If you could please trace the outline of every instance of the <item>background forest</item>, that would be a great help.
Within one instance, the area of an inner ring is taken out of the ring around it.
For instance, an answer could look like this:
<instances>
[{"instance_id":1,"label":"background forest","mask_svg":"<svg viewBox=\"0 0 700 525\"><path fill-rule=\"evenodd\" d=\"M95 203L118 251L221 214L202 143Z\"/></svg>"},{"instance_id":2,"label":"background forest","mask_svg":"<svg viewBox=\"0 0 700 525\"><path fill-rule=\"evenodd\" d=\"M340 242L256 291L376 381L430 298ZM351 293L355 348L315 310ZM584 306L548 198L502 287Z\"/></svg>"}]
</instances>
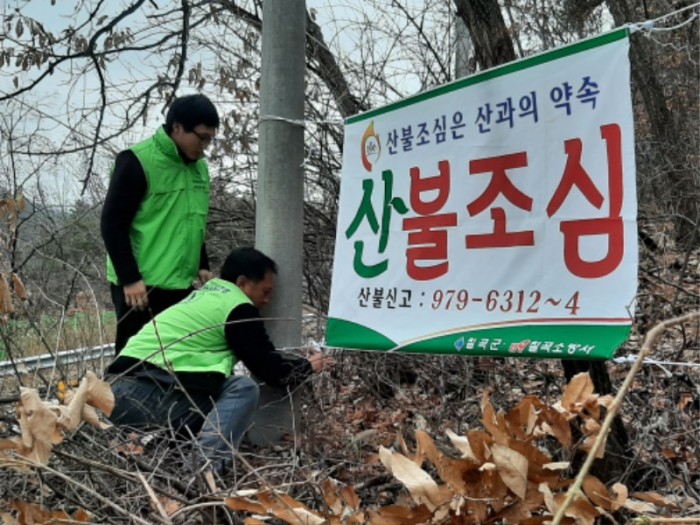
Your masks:
<instances>
[{"instance_id":1,"label":"background forest","mask_svg":"<svg viewBox=\"0 0 700 525\"><path fill-rule=\"evenodd\" d=\"M1 360L111 342L114 322L105 274L105 252L99 233L99 215L115 153L150 134L162 121L172 96L199 91L213 99L223 116L219 139L208 152L213 186L207 245L214 270L233 246L253 243L257 173L262 0L202 0L56 1L4 0L0 9L0 221ZM657 0L365 0L361 2L307 0L306 49L304 287L308 339L322 341L330 288L343 141L342 119L488 68L586 38L627 23L657 21L632 35L631 52L638 183L640 272L634 336L618 354L639 353L642 336L660 321L700 309L700 6L693 2ZM555 362L521 362L339 354L336 372L308 387L303 439L241 460L247 475L234 481L238 488L259 480L258 469L269 469L265 483L287 487L299 502L327 501L333 489L308 488L330 477L350 484L363 499L380 505L396 503L401 487L369 457L381 445L397 445L397 432L412 445L416 427L443 441L446 429L461 430L481 425L484 390L491 388L493 405L508 410L527 395L538 396L545 404L561 398L565 381L580 369ZM624 405L616 432L617 460L598 470L602 481L675 495L672 517L699 513L700 328L697 321L670 330L659 342L653 358L676 364L644 367ZM129 522L130 517L106 518L113 510L98 498L81 496L71 484L45 471L38 485L0 471L0 496L6 503L25 493L24 501L39 501L43 485L52 506L87 507L108 522ZM98 461L102 452L83 448L96 436L78 435L60 457L61 467L83 481L85 466L76 456ZM612 362L594 370L596 392L615 393L630 365ZM53 389L57 380L25 375L17 368L3 381L3 400L16 400L17 384ZM133 513L148 516L148 495L126 498L135 481L121 479L117 497ZM157 470L160 448L117 467ZM87 484L97 493L110 495L109 483L98 476ZM3 418L3 433L14 433L12 414ZM406 516L393 523L426 523Z\"/></svg>"}]
</instances>

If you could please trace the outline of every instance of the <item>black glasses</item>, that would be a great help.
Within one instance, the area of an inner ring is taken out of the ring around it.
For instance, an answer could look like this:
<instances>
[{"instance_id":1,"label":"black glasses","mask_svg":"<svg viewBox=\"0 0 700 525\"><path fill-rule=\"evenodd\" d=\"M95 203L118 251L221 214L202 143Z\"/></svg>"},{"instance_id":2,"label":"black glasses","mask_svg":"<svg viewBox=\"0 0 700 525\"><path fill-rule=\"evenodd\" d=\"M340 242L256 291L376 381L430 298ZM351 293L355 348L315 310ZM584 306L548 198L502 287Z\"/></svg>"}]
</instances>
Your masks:
<instances>
[{"instance_id":1,"label":"black glasses","mask_svg":"<svg viewBox=\"0 0 700 525\"><path fill-rule=\"evenodd\" d=\"M200 143L203 147L207 147L211 145L214 141L216 137L210 136L206 136L201 134L193 129L188 132L195 134L198 138L200 142Z\"/></svg>"}]
</instances>

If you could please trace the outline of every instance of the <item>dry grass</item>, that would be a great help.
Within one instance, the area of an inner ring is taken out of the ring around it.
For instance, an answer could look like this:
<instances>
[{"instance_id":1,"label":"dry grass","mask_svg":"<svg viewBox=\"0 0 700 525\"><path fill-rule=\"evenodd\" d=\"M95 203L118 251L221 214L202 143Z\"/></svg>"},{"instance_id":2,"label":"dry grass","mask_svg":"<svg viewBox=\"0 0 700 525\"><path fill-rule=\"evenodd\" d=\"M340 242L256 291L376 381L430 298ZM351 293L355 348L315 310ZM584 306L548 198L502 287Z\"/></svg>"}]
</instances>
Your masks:
<instances>
[{"instance_id":1,"label":"dry grass","mask_svg":"<svg viewBox=\"0 0 700 525\"><path fill-rule=\"evenodd\" d=\"M74 349L102 345L114 340L116 322L114 312L105 312L98 316L94 313L86 313L80 312L69 316L56 317L42 316L37 319L10 319L0 326L0 359L6 359L10 357L23 357Z\"/></svg>"}]
</instances>

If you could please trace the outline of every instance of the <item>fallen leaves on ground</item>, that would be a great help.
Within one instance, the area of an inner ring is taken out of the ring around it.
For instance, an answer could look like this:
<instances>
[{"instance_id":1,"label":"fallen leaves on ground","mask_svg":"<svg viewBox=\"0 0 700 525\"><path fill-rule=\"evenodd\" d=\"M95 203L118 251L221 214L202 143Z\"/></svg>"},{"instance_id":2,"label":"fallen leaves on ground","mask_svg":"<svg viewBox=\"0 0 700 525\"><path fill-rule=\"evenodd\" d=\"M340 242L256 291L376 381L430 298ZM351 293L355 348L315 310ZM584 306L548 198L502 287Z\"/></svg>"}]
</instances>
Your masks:
<instances>
[{"instance_id":1,"label":"fallen leaves on ground","mask_svg":"<svg viewBox=\"0 0 700 525\"><path fill-rule=\"evenodd\" d=\"M545 441L554 439L566 449L576 446L587 449L597 437L605 410L610 405L611 397L595 395L590 377L585 372L574 377L564 390L561 401L550 407L534 396L527 396L514 408L507 412L494 410L486 391L482 401L482 421L485 431L474 429L461 436L448 429L447 436L457 451L449 453L439 449L432 437L422 430L416 430L416 449L412 454L404 442L400 441L400 452L379 446L379 457L382 464L407 489L411 503L364 509L352 486L328 478L321 486L325 509L313 510L283 493L269 490L227 498L226 503L231 510L251 514L246 523L259 523L268 515L290 524L315 524L342 525L349 524L392 525L431 524L470 525L500 521L510 524L533 524L551 520L565 500L567 489L574 481L567 476L568 462L557 461L546 451ZM637 494L631 498L625 485L616 482L609 490L598 478L588 475L582 490L567 509L562 524L593 525L597 519L623 509L637 513L654 513L658 507L673 508L673 502L656 493ZM585 435L581 444L574 443L571 430L573 425Z\"/></svg>"},{"instance_id":2,"label":"fallen leaves on ground","mask_svg":"<svg viewBox=\"0 0 700 525\"><path fill-rule=\"evenodd\" d=\"M114 406L114 396L109 385L100 379L92 372L88 371L75 391L69 390L64 393L63 406L42 400L37 389L20 387L20 399L17 410L21 436L0 441L0 466L19 466L12 456L11 452L42 465L48 464L53 446L62 442L64 433L75 431L83 421L99 428L109 427L98 418L97 408L109 416Z\"/></svg>"}]
</instances>

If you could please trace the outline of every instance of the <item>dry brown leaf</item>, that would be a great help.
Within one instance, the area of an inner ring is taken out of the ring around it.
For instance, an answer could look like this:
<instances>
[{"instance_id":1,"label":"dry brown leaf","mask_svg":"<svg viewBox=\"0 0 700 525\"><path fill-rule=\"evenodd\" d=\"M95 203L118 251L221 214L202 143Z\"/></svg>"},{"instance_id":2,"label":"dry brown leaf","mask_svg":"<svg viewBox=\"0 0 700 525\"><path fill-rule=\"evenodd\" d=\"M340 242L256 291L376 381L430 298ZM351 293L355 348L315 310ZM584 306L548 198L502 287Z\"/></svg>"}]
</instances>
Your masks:
<instances>
[{"instance_id":1,"label":"dry brown leaf","mask_svg":"<svg viewBox=\"0 0 700 525\"><path fill-rule=\"evenodd\" d=\"M52 446L62 441L62 434L57 426L58 416L42 402L37 391L29 388L20 387L20 402L18 408L22 442L27 451L21 455L41 464L47 464L49 459Z\"/></svg>"},{"instance_id":2,"label":"dry brown leaf","mask_svg":"<svg viewBox=\"0 0 700 525\"><path fill-rule=\"evenodd\" d=\"M658 507L667 508L673 510L677 510L680 508L677 504L666 497L654 492L636 492L632 494L633 497L638 499L652 504Z\"/></svg>"},{"instance_id":3,"label":"dry brown leaf","mask_svg":"<svg viewBox=\"0 0 700 525\"><path fill-rule=\"evenodd\" d=\"M85 510L81 508L76 511L73 517L73 520L80 523L92 523L92 516Z\"/></svg>"},{"instance_id":4,"label":"dry brown leaf","mask_svg":"<svg viewBox=\"0 0 700 525\"><path fill-rule=\"evenodd\" d=\"M588 499L583 496L580 496L574 499L564 513L566 516L574 519L577 525L594 525L595 519L599 514L598 512ZM560 493L554 494L546 483L539 484L539 491L543 494L545 503L547 510L555 516L566 498L566 493Z\"/></svg>"},{"instance_id":5,"label":"dry brown leaf","mask_svg":"<svg viewBox=\"0 0 700 525\"><path fill-rule=\"evenodd\" d=\"M373 525L416 525L425 523L432 517L432 512L424 504L414 508L410 508L401 506L390 506L384 507L375 512L370 512L368 524Z\"/></svg>"},{"instance_id":6,"label":"dry brown leaf","mask_svg":"<svg viewBox=\"0 0 700 525\"><path fill-rule=\"evenodd\" d=\"M575 498L567 509L564 515L574 518L576 521L577 525L594 525L596 519L600 514L586 497L580 496ZM557 502L561 505L566 495L562 494L557 496L562 500Z\"/></svg>"},{"instance_id":7,"label":"dry brown leaf","mask_svg":"<svg viewBox=\"0 0 700 525\"><path fill-rule=\"evenodd\" d=\"M418 505L425 504L429 509L433 510L441 503L439 493L438 485L431 477L411 460L400 454L392 451L384 447L380 447L379 452L381 461L388 470L400 481L404 484L413 499Z\"/></svg>"},{"instance_id":8,"label":"dry brown leaf","mask_svg":"<svg viewBox=\"0 0 700 525\"><path fill-rule=\"evenodd\" d=\"M663 457L668 460L673 460L677 458L678 458L678 456L675 451L669 448L662 448L660 452Z\"/></svg>"},{"instance_id":9,"label":"dry brown leaf","mask_svg":"<svg viewBox=\"0 0 700 525\"><path fill-rule=\"evenodd\" d=\"M347 506L354 511L358 510L360 506L360 500L358 496L352 487L348 485L342 487L340 494L341 497Z\"/></svg>"},{"instance_id":10,"label":"dry brown leaf","mask_svg":"<svg viewBox=\"0 0 700 525\"><path fill-rule=\"evenodd\" d=\"M74 391L67 391L64 399L66 406L59 418L58 422L66 430L71 431L75 431L82 420L82 416L83 408L87 400L88 394L88 382L87 378L83 378L80 383L78 388Z\"/></svg>"},{"instance_id":11,"label":"dry brown leaf","mask_svg":"<svg viewBox=\"0 0 700 525\"><path fill-rule=\"evenodd\" d=\"M225 505L230 509L237 512L246 512L263 515L267 514L267 508L264 506L248 498L242 497L226 497L224 500Z\"/></svg>"},{"instance_id":12,"label":"dry brown leaf","mask_svg":"<svg viewBox=\"0 0 700 525\"><path fill-rule=\"evenodd\" d=\"M601 419L602 412L601 407L599 400L599 395L595 394L591 396L584 403L581 412L586 414L597 421Z\"/></svg>"},{"instance_id":13,"label":"dry brown leaf","mask_svg":"<svg viewBox=\"0 0 700 525\"><path fill-rule=\"evenodd\" d=\"M550 407L545 407L542 411L541 418L548 423L543 423L542 426L546 433L556 438L559 443L566 447L572 446L573 442L570 422L565 415L558 412Z\"/></svg>"},{"instance_id":14,"label":"dry brown leaf","mask_svg":"<svg viewBox=\"0 0 700 525\"><path fill-rule=\"evenodd\" d=\"M562 396L561 404L564 409L570 412L577 412L576 405L585 403L594 392L594 388L592 380L587 372L583 372L574 376L566 386Z\"/></svg>"},{"instance_id":15,"label":"dry brown leaf","mask_svg":"<svg viewBox=\"0 0 700 525\"><path fill-rule=\"evenodd\" d=\"M244 519L244 525L268 525L267 523L258 519L250 517Z\"/></svg>"},{"instance_id":16,"label":"dry brown leaf","mask_svg":"<svg viewBox=\"0 0 700 525\"><path fill-rule=\"evenodd\" d=\"M545 505L547 509L552 515L556 515L559 508L554 498L552 491L546 483L540 483L538 487L539 492L543 495Z\"/></svg>"},{"instance_id":17,"label":"dry brown leaf","mask_svg":"<svg viewBox=\"0 0 700 525\"><path fill-rule=\"evenodd\" d=\"M632 499L627 499L624 504L623 507L633 511L637 513L655 513L657 509L655 505L651 503Z\"/></svg>"},{"instance_id":18,"label":"dry brown leaf","mask_svg":"<svg viewBox=\"0 0 700 525\"><path fill-rule=\"evenodd\" d=\"M258 500L266 511L259 514L270 514L290 524L297 525L321 525L327 522L325 518L310 510L304 505L286 494L280 493L262 492L258 494Z\"/></svg>"},{"instance_id":19,"label":"dry brown leaf","mask_svg":"<svg viewBox=\"0 0 700 525\"><path fill-rule=\"evenodd\" d=\"M3 525L19 525L19 523L11 514L4 512L0 514L0 519L2 519L2 521Z\"/></svg>"},{"instance_id":20,"label":"dry brown leaf","mask_svg":"<svg viewBox=\"0 0 700 525\"><path fill-rule=\"evenodd\" d=\"M168 517L172 515L183 507L184 503L167 497L163 495L158 495L157 498L163 510Z\"/></svg>"},{"instance_id":21,"label":"dry brown leaf","mask_svg":"<svg viewBox=\"0 0 700 525\"><path fill-rule=\"evenodd\" d=\"M342 525L360 525L364 525L368 523L368 517L364 511L358 511L348 516L343 518ZM341 525L340 523L331 522L329 525Z\"/></svg>"},{"instance_id":22,"label":"dry brown leaf","mask_svg":"<svg viewBox=\"0 0 700 525\"><path fill-rule=\"evenodd\" d=\"M614 400L614 396L610 394L600 396L597 401L598 404L603 407L608 408L611 406Z\"/></svg>"},{"instance_id":23,"label":"dry brown leaf","mask_svg":"<svg viewBox=\"0 0 700 525\"><path fill-rule=\"evenodd\" d=\"M525 440L531 436L536 424L538 418L536 406L536 398L533 396L527 396L514 408L508 412L507 419L511 430L518 439Z\"/></svg>"},{"instance_id":24,"label":"dry brown leaf","mask_svg":"<svg viewBox=\"0 0 700 525\"><path fill-rule=\"evenodd\" d=\"M475 461L479 461L478 460L471 448L469 441L466 436L460 436L455 433L451 430L447 428L446 433L448 437L451 441L454 447L462 453L462 457L471 459Z\"/></svg>"},{"instance_id":25,"label":"dry brown leaf","mask_svg":"<svg viewBox=\"0 0 700 525\"><path fill-rule=\"evenodd\" d=\"M62 442L64 430L73 431L84 418L89 422L101 428L106 428L98 420L96 415L85 402L90 396L89 387L91 383L96 385L92 396L99 398L98 404L109 409L109 398L113 398L111 390L106 394L102 382L92 372L88 372L87 377L83 378L78 389L74 391L67 391L64 397L64 401L68 405L55 405L42 401L36 389L20 387L20 400L17 410L21 433L21 441L23 449L17 451L23 456L42 464L47 464L53 446Z\"/></svg>"},{"instance_id":26,"label":"dry brown leaf","mask_svg":"<svg viewBox=\"0 0 700 525\"><path fill-rule=\"evenodd\" d=\"M324 517L317 514L307 509L303 508L283 509L279 508L277 509L273 509L269 512L276 517L286 522L291 525L326 525L327 521Z\"/></svg>"},{"instance_id":27,"label":"dry brown leaf","mask_svg":"<svg viewBox=\"0 0 700 525\"><path fill-rule=\"evenodd\" d=\"M681 411L685 410L685 408L692 404L694 401L693 395L687 392L685 392L680 395L680 398L678 404L678 410Z\"/></svg>"},{"instance_id":28,"label":"dry brown leaf","mask_svg":"<svg viewBox=\"0 0 700 525\"><path fill-rule=\"evenodd\" d=\"M130 433L127 438L127 441L113 445L116 451L121 454L128 455L134 455L136 456L144 454L144 448L140 442L139 437L136 433Z\"/></svg>"},{"instance_id":29,"label":"dry brown leaf","mask_svg":"<svg viewBox=\"0 0 700 525\"><path fill-rule=\"evenodd\" d=\"M466 509L463 514L467 515L473 520L472 523L478 524L483 523L487 520L489 513L489 505L486 501L472 500L466 500Z\"/></svg>"},{"instance_id":30,"label":"dry brown leaf","mask_svg":"<svg viewBox=\"0 0 700 525\"><path fill-rule=\"evenodd\" d=\"M263 505L265 509L269 509L279 504L275 494L268 491L264 491L266 492L261 492L257 494L258 501ZM302 506L299 502L296 506Z\"/></svg>"},{"instance_id":31,"label":"dry brown leaf","mask_svg":"<svg viewBox=\"0 0 700 525\"><path fill-rule=\"evenodd\" d=\"M25 210L26 206L26 202L25 198L23 194L20 189L17 193L17 195L15 201L17 210L21 212Z\"/></svg>"},{"instance_id":32,"label":"dry brown leaf","mask_svg":"<svg viewBox=\"0 0 700 525\"><path fill-rule=\"evenodd\" d=\"M589 497L592 502L606 510L613 510L612 498L611 497L606 486L596 477L589 474L589 475L584 478L582 488L585 495Z\"/></svg>"},{"instance_id":33,"label":"dry brown leaf","mask_svg":"<svg viewBox=\"0 0 700 525\"><path fill-rule=\"evenodd\" d=\"M31 451L31 450L25 447L20 436L13 436L11 438L0 440L0 466L12 468L13 470L25 473L31 472L31 468L27 465L21 462L17 462L16 458L10 455L7 451L14 450L16 455L27 458Z\"/></svg>"},{"instance_id":34,"label":"dry brown leaf","mask_svg":"<svg viewBox=\"0 0 700 525\"><path fill-rule=\"evenodd\" d=\"M491 519L494 522L498 522L498 520L504 520L505 523L518 523L530 516L533 511L541 511L544 504L544 495L538 488L537 484L533 483L528 483L528 487L525 499L517 500L512 504L502 509L496 516L492 516Z\"/></svg>"},{"instance_id":35,"label":"dry brown leaf","mask_svg":"<svg viewBox=\"0 0 700 525\"><path fill-rule=\"evenodd\" d=\"M431 437L426 433L422 431L416 431L416 438L419 450L423 451L428 460L435 466L441 479L448 485L451 490L461 495L467 495L469 491L467 480L470 480L469 472L478 470L478 464L471 458L453 459L438 451Z\"/></svg>"},{"instance_id":36,"label":"dry brown leaf","mask_svg":"<svg viewBox=\"0 0 700 525\"><path fill-rule=\"evenodd\" d=\"M9 450L20 450L23 446L21 438L22 437L16 436L10 438L4 439L0 439L0 451Z\"/></svg>"},{"instance_id":37,"label":"dry brown leaf","mask_svg":"<svg viewBox=\"0 0 700 525\"><path fill-rule=\"evenodd\" d=\"M21 300L25 302L28 298L27 294L23 283L19 276L15 273L11 274L13 285L13 287L16 297Z\"/></svg>"},{"instance_id":38,"label":"dry brown leaf","mask_svg":"<svg viewBox=\"0 0 700 525\"><path fill-rule=\"evenodd\" d=\"M482 400L482 422L485 428L492 438L494 442L507 447L511 439L507 428L502 428L498 418L489 399L489 392L487 388L484 392Z\"/></svg>"},{"instance_id":39,"label":"dry brown leaf","mask_svg":"<svg viewBox=\"0 0 700 525\"><path fill-rule=\"evenodd\" d=\"M407 456L411 455L410 454L408 447L403 436L400 431L397 434L397 440L402 453Z\"/></svg>"},{"instance_id":40,"label":"dry brown leaf","mask_svg":"<svg viewBox=\"0 0 700 525\"><path fill-rule=\"evenodd\" d=\"M63 425L66 430L75 430L80 422L84 421L95 427L103 430L111 427L112 425L101 421L96 409L100 409L104 414L110 415L115 403L114 395L109 384L101 380L92 372L88 370L86 377L82 379L77 390L65 390L63 401L68 407L68 416L69 420L59 419L59 424ZM82 407L79 413L78 407Z\"/></svg>"},{"instance_id":41,"label":"dry brown leaf","mask_svg":"<svg viewBox=\"0 0 700 525\"><path fill-rule=\"evenodd\" d=\"M7 280L4 275L5 274L0 273L0 314L8 314L14 312L14 307L10 290Z\"/></svg>"},{"instance_id":42,"label":"dry brown leaf","mask_svg":"<svg viewBox=\"0 0 700 525\"><path fill-rule=\"evenodd\" d=\"M612 487L611 493L615 495L615 500L613 503L613 510L616 511L623 506L625 501L629 498L629 493L628 488L624 484L620 483L615 483Z\"/></svg>"},{"instance_id":43,"label":"dry brown leaf","mask_svg":"<svg viewBox=\"0 0 700 525\"><path fill-rule=\"evenodd\" d=\"M16 500L12 502L12 507L19 512L18 518L19 524L38 524L62 522L71 522L71 517L65 511L59 510L52 511L50 510L44 510L37 504Z\"/></svg>"},{"instance_id":44,"label":"dry brown leaf","mask_svg":"<svg viewBox=\"0 0 700 525\"><path fill-rule=\"evenodd\" d=\"M498 444L494 444L491 448L494 462L498 468L497 471L503 481L515 495L524 500L527 490L528 461L525 456L507 447L502 446Z\"/></svg>"},{"instance_id":45,"label":"dry brown leaf","mask_svg":"<svg viewBox=\"0 0 700 525\"><path fill-rule=\"evenodd\" d=\"M112 425L101 420L96 409L92 406L88 404L84 404L81 416L82 420L92 426L101 430L105 430L112 427Z\"/></svg>"},{"instance_id":46,"label":"dry brown leaf","mask_svg":"<svg viewBox=\"0 0 700 525\"><path fill-rule=\"evenodd\" d=\"M487 462L491 457L490 445L494 442L490 435L482 431L471 430L467 434L467 438L476 461L480 464Z\"/></svg>"},{"instance_id":47,"label":"dry brown leaf","mask_svg":"<svg viewBox=\"0 0 700 525\"><path fill-rule=\"evenodd\" d=\"M110 416L115 405L115 398L110 386L108 383L100 379L91 371L87 371L86 376L88 383L87 389L89 394L86 402L102 411L106 416Z\"/></svg>"},{"instance_id":48,"label":"dry brown leaf","mask_svg":"<svg viewBox=\"0 0 700 525\"><path fill-rule=\"evenodd\" d=\"M570 464L570 462L566 461L562 462L555 462L549 463L542 465L543 469L556 471L557 470L563 470L568 468Z\"/></svg>"},{"instance_id":49,"label":"dry brown leaf","mask_svg":"<svg viewBox=\"0 0 700 525\"><path fill-rule=\"evenodd\" d=\"M321 490L325 503L333 514L340 516L343 510L343 505L339 495L338 482L330 478L326 478L322 483Z\"/></svg>"},{"instance_id":50,"label":"dry brown leaf","mask_svg":"<svg viewBox=\"0 0 700 525\"><path fill-rule=\"evenodd\" d=\"M601 431L601 426L599 422L590 418L586 418L584 424L583 429L585 434L591 436L595 436Z\"/></svg>"},{"instance_id":51,"label":"dry brown leaf","mask_svg":"<svg viewBox=\"0 0 700 525\"><path fill-rule=\"evenodd\" d=\"M559 472L549 469L547 469L543 466L552 462L552 458L548 455L544 453L532 442L525 442L513 441L510 448L526 457L528 461L528 480L535 483L546 483L553 488L557 487L561 480L561 476Z\"/></svg>"},{"instance_id":52,"label":"dry brown leaf","mask_svg":"<svg viewBox=\"0 0 700 525\"><path fill-rule=\"evenodd\" d=\"M595 442L597 438L597 435L593 435L585 438L581 446L581 450L587 452L591 451ZM603 441L597 452L595 457L599 459L604 457L606 448L607 435L603 440Z\"/></svg>"}]
</instances>

